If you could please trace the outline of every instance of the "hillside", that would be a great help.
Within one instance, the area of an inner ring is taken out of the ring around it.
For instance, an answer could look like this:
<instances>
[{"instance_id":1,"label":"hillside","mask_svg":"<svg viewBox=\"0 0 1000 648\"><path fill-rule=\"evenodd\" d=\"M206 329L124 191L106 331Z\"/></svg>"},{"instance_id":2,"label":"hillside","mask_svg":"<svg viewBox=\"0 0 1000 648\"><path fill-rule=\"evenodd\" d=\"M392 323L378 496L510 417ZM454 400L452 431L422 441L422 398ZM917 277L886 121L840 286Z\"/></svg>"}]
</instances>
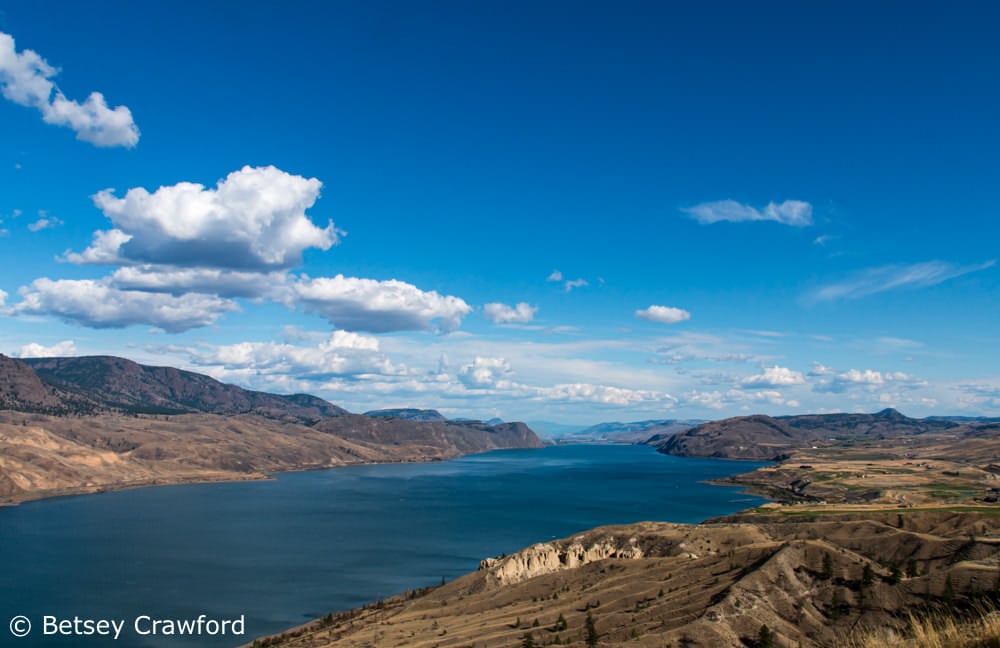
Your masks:
<instances>
[{"instance_id":1,"label":"hillside","mask_svg":"<svg viewBox=\"0 0 1000 648\"><path fill-rule=\"evenodd\" d=\"M271 418L310 423L323 418L345 414L345 410L323 400L306 394L285 396L250 390L223 383L204 375L169 367L145 366L123 358L107 356L47 358L16 360L4 357L0 359L5 364L20 363L31 369L42 383L64 395L55 407L67 413L80 410L80 403L89 403L91 411L110 410L128 413L157 414L206 413L226 415L237 414L257 414ZM19 409L14 402L12 409Z\"/></svg>"},{"instance_id":2,"label":"hillside","mask_svg":"<svg viewBox=\"0 0 1000 648\"><path fill-rule=\"evenodd\" d=\"M973 433L976 427L947 420L908 418L892 408L873 414L829 414L775 417L755 415L708 422L665 439L652 439L648 442L661 452L674 455L756 460L777 460L797 449L854 443L889 441L894 442L904 437L927 443L941 438Z\"/></svg>"},{"instance_id":3,"label":"hillside","mask_svg":"<svg viewBox=\"0 0 1000 648\"><path fill-rule=\"evenodd\" d=\"M276 472L364 463L442 460L464 454L507 448L542 447L537 435L522 423L486 424L479 422L426 421L357 415L306 393L286 396L242 389L199 374L166 367L151 367L115 357L49 358L23 361L0 356L0 504L44 497L154 484L199 481L259 479Z\"/></svg>"},{"instance_id":4,"label":"hillside","mask_svg":"<svg viewBox=\"0 0 1000 648\"><path fill-rule=\"evenodd\" d=\"M739 647L753 644L765 624L773 635L775 646L836 646L856 628L904 626L910 611L962 609L993 594L1000 547L996 511L911 510L820 514L806 518L778 513L737 515L696 525L645 522L626 526L598 528L566 539L538 544L511 555L483 560L479 570L440 587L405 595L329 617L260 644L286 648L383 646L509 648L522 645L529 633L533 645L586 646L588 615L593 621L597 646L671 646Z\"/></svg>"},{"instance_id":5,"label":"hillside","mask_svg":"<svg viewBox=\"0 0 1000 648\"><path fill-rule=\"evenodd\" d=\"M393 408L391 409L382 409L365 412L364 415L369 417L386 418L390 417L410 420L423 421L438 421L442 422L448 420L436 410L430 409L404 408Z\"/></svg>"}]
</instances>

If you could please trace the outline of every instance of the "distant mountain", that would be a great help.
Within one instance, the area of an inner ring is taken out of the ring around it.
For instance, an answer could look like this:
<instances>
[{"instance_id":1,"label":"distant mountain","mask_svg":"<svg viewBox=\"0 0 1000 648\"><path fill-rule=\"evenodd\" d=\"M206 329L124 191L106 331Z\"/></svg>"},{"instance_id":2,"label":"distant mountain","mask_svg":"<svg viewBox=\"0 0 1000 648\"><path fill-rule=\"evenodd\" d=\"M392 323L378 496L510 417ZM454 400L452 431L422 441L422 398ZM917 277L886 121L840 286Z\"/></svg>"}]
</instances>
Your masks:
<instances>
[{"instance_id":1,"label":"distant mountain","mask_svg":"<svg viewBox=\"0 0 1000 648\"><path fill-rule=\"evenodd\" d=\"M594 425L581 430L577 430L561 436L560 442L593 442L616 443L646 443L652 436L661 439L666 438L678 432L690 429L703 421L699 420L657 419L631 422L605 422Z\"/></svg>"},{"instance_id":2,"label":"distant mountain","mask_svg":"<svg viewBox=\"0 0 1000 648\"><path fill-rule=\"evenodd\" d=\"M437 421L442 422L448 420L436 410L432 409L399 408L393 409L382 409L365 412L365 416L380 418L396 418L415 421Z\"/></svg>"},{"instance_id":3,"label":"distant mountain","mask_svg":"<svg viewBox=\"0 0 1000 648\"><path fill-rule=\"evenodd\" d=\"M435 421L413 420L391 417L376 417L348 414L343 416L322 420L313 427L317 430L335 435L346 440L384 446L408 445L419 451L430 448L439 451L443 450L451 456L505 448L539 448L545 445L525 423L506 423L492 426L479 421Z\"/></svg>"},{"instance_id":4,"label":"distant mountain","mask_svg":"<svg viewBox=\"0 0 1000 648\"><path fill-rule=\"evenodd\" d=\"M258 414L269 418L310 422L347 413L344 409L319 398L305 394L285 396L250 390L223 383L204 375L169 367L145 366L120 357L104 356L23 359L19 362L30 368L60 401L54 408L75 411L83 408L89 411L107 410L149 414L175 414L199 412L225 415L238 414Z\"/></svg>"},{"instance_id":5,"label":"distant mountain","mask_svg":"<svg viewBox=\"0 0 1000 648\"><path fill-rule=\"evenodd\" d=\"M985 417L981 416L977 417L967 416L929 416L924 420L949 421L961 423L1000 423L1000 417Z\"/></svg>"},{"instance_id":6,"label":"distant mountain","mask_svg":"<svg viewBox=\"0 0 1000 648\"><path fill-rule=\"evenodd\" d=\"M676 455L761 460L775 460L793 450L834 439L881 440L943 431L960 427L959 423L943 420L909 418L894 409L886 409L874 414L828 414L774 417L759 415L732 418L704 423L687 431L673 435L666 439L650 439L649 443L663 453Z\"/></svg>"},{"instance_id":7,"label":"distant mountain","mask_svg":"<svg viewBox=\"0 0 1000 648\"><path fill-rule=\"evenodd\" d=\"M555 441L564 436L581 430L583 426L579 425L566 424L549 421L529 421L526 423L542 437L548 440Z\"/></svg>"}]
</instances>

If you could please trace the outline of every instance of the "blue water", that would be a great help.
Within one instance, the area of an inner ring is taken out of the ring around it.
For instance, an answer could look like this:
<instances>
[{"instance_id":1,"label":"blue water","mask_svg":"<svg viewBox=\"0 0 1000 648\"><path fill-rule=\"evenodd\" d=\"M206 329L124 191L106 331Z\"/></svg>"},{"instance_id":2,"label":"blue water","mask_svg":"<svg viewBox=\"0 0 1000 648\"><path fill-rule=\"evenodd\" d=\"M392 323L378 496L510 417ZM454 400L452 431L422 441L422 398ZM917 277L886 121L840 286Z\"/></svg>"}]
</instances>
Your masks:
<instances>
[{"instance_id":1,"label":"blue water","mask_svg":"<svg viewBox=\"0 0 1000 648\"><path fill-rule=\"evenodd\" d=\"M731 488L707 485L703 481L753 469L760 464L664 456L645 446L564 446L533 450L498 451L440 463L364 466L279 475L275 481L159 487L35 502L0 510L0 646L234 646L261 635L277 632L330 611L346 609L411 588L439 583L476 569L481 558L515 551L535 542L564 537L595 526L650 520L694 522L759 504L761 500ZM246 637L138 638L131 630L132 619L143 613L159 618L191 618L203 613L215 618L246 617ZM98 637L63 639L41 636L41 616L127 619L126 629L118 641ZM25 614L36 628L27 639L14 639L7 632L8 618Z\"/></svg>"}]
</instances>

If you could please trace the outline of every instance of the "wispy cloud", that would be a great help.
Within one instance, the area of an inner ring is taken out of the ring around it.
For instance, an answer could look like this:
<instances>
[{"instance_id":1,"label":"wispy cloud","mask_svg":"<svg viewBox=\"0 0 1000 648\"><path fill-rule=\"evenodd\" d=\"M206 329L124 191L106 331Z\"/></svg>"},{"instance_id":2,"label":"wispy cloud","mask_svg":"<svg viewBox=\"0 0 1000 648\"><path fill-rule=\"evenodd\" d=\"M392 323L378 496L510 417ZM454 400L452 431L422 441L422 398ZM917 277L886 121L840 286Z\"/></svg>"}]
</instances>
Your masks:
<instances>
[{"instance_id":1,"label":"wispy cloud","mask_svg":"<svg viewBox=\"0 0 1000 648\"><path fill-rule=\"evenodd\" d=\"M40 231L47 229L51 229L63 224L63 221L55 217L48 215L45 210L38 211L39 219L27 225L28 230L34 233Z\"/></svg>"},{"instance_id":2,"label":"wispy cloud","mask_svg":"<svg viewBox=\"0 0 1000 648\"><path fill-rule=\"evenodd\" d=\"M17 52L14 39L8 34L0 32L0 92L7 99L18 104L38 109L46 123L68 127L76 131L78 139L103 147L122 146L130 148L135 146L139 139L139 131L128 108L124 106L109 108L103 95L93 91L82 104L66 98L52 80L59 71L31 49Z\"/></svg>"},{"instance_id":3,"label":"wispy cloud","mask_svg":"<svg viewBox=\"0 0 1000 648\"><path fill-rule=\"evenodd\" d=\"M989 268L995 265L995 261L991 260L980 264L960 266L936 260L922 263L903 265L892 265L866 269L843 281L826 285L807 296L806 300L810 302L825 302L857 299L872 295L897 289L930 287L960 276Z\"/></svg>"},{"instance_id":4,"label":"wispy cloud","mask_svg":"<svg viewBox=\"0 0 1000 648\"><path fill-rule=\"evenodd\" d=\"M702 224L712 224L725 221L734 222L772 221L791 226L802 227L812 224L812 207L810 203L797 200L787 200L781 203L772 202L760 209L731 200L725 200L703 203L680 210Z\"/></svg>"},{"instance_id":5,"label":"wispy cloud","mask_svg":"<svg viewBox=\"0 0 1000 648\"><path fill-rule=\"evenodd\" d=\"M565 292L571 292L574 288L585 287L589 285L588 281L582 278L578 278L574 280L566 280L564 274L559 270L557 269L552 271L546 279L547 282L562 282ZM601 280L602 286L603 284L603 280Z\"/></svg>"}]
</instances>

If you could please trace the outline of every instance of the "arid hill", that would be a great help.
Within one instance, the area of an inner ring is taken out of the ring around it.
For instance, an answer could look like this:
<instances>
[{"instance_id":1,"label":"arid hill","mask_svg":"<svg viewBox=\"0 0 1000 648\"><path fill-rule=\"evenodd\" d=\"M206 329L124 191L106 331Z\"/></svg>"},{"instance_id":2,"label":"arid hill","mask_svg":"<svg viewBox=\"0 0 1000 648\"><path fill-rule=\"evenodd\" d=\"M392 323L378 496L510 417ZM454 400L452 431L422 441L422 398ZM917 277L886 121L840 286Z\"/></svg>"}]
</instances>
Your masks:
<instances>
[{"instance_id":1,"label":"arid hill","mask_svg":"<svg viewBox=\"0 0 1000 648\"><path fill-rule=\"evenodd\" d=\"M942 434L952 437L975 432L977 425L957 423L949 420L915 419L907 417L892 408L873 414L830 414L774 417L759 415L732 418L704 423L698 426L663 439L654 438L647 441L661 452L674 455L756 460L780 460L793 450L817 446L826 446L851 442L859 443L921 437L929 441Z\"/></svg>"},{"instance_id":2,"label":"arid hill","mask_svg":"<svg viewBox=\"0 0 1000 648\"><path fill-rule=\"evenodd\" d=\"M396 408L392 409L382 409L365 412L364 416L385 418L390 417L410 420L427 421L447 421L446 417L441 414L436 410L430 409L404 408Z\"/></svg>"},{"instance_id":3,"label":"arid hill","mask_svg":"<svg viewBox=\"0 0 1000 648\"><path fill-rule=\"evenodd\" d=\"M89 404L89 411L118 411L127 413L156 414L208 413L225 415L236 414L256 414L272 418L309 423L346 413L343 409L321 399L305 394L285 396L249 390L220 382L208 376L174 368L141 365L125 358L104 356L26 359L16 360L0 355L0 367L21 364L33 370L38 379L55 394L61 396L55 413L71 413L80 410L82 402ZM14 402L7 406L12 409L30 409Z\"/></svg>"},{"instance_id":4,"label":"arid hill","mask_svg":"<svg viewBox=\"0 0 1000 648\"><path fill-rule=\"evenodd\" d=\"M914 510L798 515L749 513L692 525L647 522L626 526L598 528L570 538L537 544L512 555L483 560L479 570L431 591L406 594L345 613L334 614L286 634L257 644L287 648L359 648L367 646L513 648L524 644L528 635L533 646L699 646L715 648L752 646L766 625L774 646L839 646L849 634L865 627L904 626L910 611L963 609L996 596L1000 542L997 511ZM593 643L588 643L588 615L593 623Z\"/></svg>"},{"instance_id":5,"label":"arid hill","mask_svg":"<svg viewBox=\"0 0 1000 648\"><path fill-rule=\"evenodd\" d=\"M322 399L303 394L286 396L246 390L202 375L167 367L150 367L115 357L56 358L21 361L0 355L0 504L44 497L154 484L200 481L259 479L276 472L363 463L429 461L503 448L542 447L540 439L522 423L488 425L480 422L416 421L391 417L375 418L353 414Z\"/></svg>"}]
</instances>

